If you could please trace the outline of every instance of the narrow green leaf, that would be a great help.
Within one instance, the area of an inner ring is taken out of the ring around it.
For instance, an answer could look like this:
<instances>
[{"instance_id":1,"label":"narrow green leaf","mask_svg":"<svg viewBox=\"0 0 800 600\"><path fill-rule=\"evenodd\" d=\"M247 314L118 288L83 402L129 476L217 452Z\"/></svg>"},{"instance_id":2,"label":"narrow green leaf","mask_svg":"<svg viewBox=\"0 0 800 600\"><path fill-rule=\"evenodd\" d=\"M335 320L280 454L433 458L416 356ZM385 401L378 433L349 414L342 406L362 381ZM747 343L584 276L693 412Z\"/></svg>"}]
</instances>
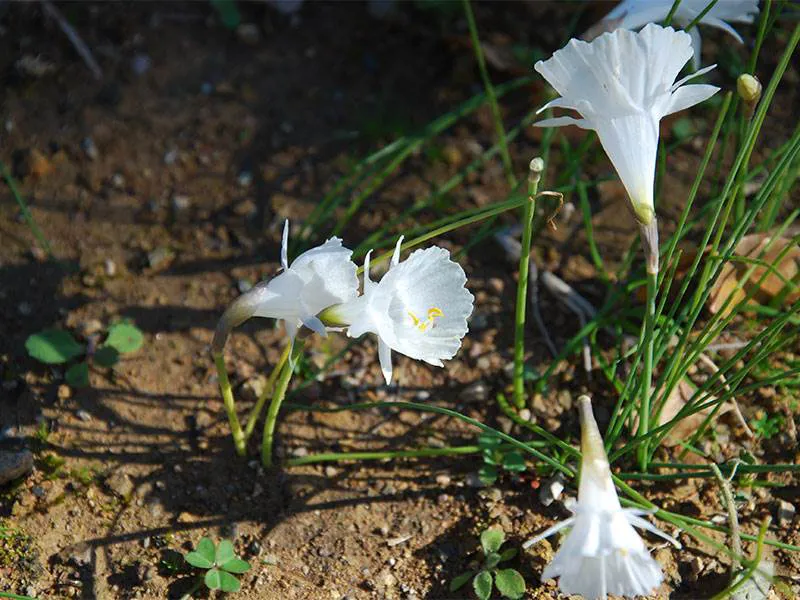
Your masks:
<instances>
[{"instance_id":1,"label":"narrow green leaf","mask_svg":"<svg viewBox=\"0 0 800 600\"><path fill-rule=\"evenodd\" d=\"M514 472L521 472L526 470L526 466L525 461L521 454L515 451L511 451L504 456L503 461L503 466L506 470Z\"/></svg>"},{"instance_id":2,"label":"narrow green leaf","mask_svg":"<svg viewBox=\"0 0 800 600\"><path fill-rule=\"evenodd\" d=\"M503 597L515 600L523 597L526 587L524 579L519 572L513 569L503 569L495 572L495 583L499 591Z\"/></svg>"},{"instance_id":3,"label":"narrow green leaf","mask_svg":"<svg viewBox=\"0 0 800 600\"><path fill-rule=\"evenodd\" d=\"M220 568L228 572L233 573L238 573L238 574L247 572L252 566L246 561L242 560L238 558L233 558L220 565Z\"/></svg>"},{"instance_id":4,"label":"narrow green leaf","mask_svg":"<svg viewBox=\"0 0 800 600\"><path fill-rule=\"evenodd\" d=\"M120 353L127 353L137 351L142 345L144 340L142 332L138 328L131 324L126 322L122 322L114 325L109 328L108 336L105 342L105 345L113 347Z\"/></svg>"},{"instance_id":5,"label":"narrow green leaf","mask_svg":"<svg viewBox=\"0 0 800 600\"><path fill-rule=\"evenodd\" d=\"M479 600L487 600L490 598L493 586L491 573L484 570L479 573L473 580L473 589Z\"/></svg>"},{"instance_id":6,"label":"narrow green leaf","mask_svg":"<svg viewBox=\"0 0 800 600\"><path fill-rule=\"evenodd\" d=\"M496 481L498 474L497 468L494 466L484 465L479 469L478 473L478 477L481 482L485 485L491 485Z\"/></svg>"},{"instance_id":7,"label":"narrow green leaf","mask_svg":"<svg viewBox=\"0 0 800 600\"><path fill-rule=\"evenodd\" d=\"M214 590L221 589L222 585L221 576L222 572L215 568L207 571L207 572L204 578L204 582L209 589Z\"/></svg>"},{"instance_id":8,"label":"narrow green leaf","mask_svg":"<svg viewBox=\"0 0 800 600\"><path fill-rule=\"evenodd\" d=\"M224 592L235 592L240 591L241 585L238 579L234 576L224 571L220 571L220 589Z\"/></svg>"},{"instance_id":9,"label":"narrow green leaf","mask_svg":"<svg viewBox=\"0 0 800 600\"><path fill-rule=\"evenodd\" d=\"M84 347L76 341L72 335L66 331L54 329L47 329L29 336L26 341L25 348L30 356L46 364L61 364L84 353Z\"/></svg>"},{"instance_id":10,"label":"narrow green leaf","mask_svg":"<svg viewBox=\"0 0 800 600\"><path fill-rule=\"evenodd\" d=\"M73 387L86 387L89 383L89 370L87 362L82 362L73 365L65 372L65 379L68 384Z\"/></svg>"},{"instance_id":11,"label":"narrow green leaf","mask_svg":"<svg viewBox=\"0 0 800 600\"><path fill-rule=\"evenodd\" d=\"M450 592L454 592L464 586L475 573L475 571L468 571L458 575L450 582L449 589Z\"/></svg>"},{"instance_id":12,"label":"narrow green leaf","mask_svg":"<svg viewBox=\"0 0 800 600\"><path fill-rule=\"evenodd\" d=\"M500 555L500 562L504 562L509 560L515 557L518 551L516 548L510 548L503 551Z\"/></svg>"},{"instance_id":13,"label":"narrow green leaf","mask_svg":"<svg viewBox=\"0 0 800 600\"><path fill-rule=\"evenodd\" d=\"M95 353L93 358L95 363L99 366L109 368L114 366L119 361L120 355L119 351L115 348L104 344L103 346L99 347Z\"/></svg>"},{"instance_id":14,"label":"narrow green leaf","mask_svg":"<svg viewBox=\"0 0 800 600\"><path fill-rule=\"evenodd\" d=\"M220 541L216 549L215 560L216 564L220 566L236 558L233 545L230 540L225 539L225 540Z\"/></svg>"},{"instance_id":15,"label":"narrow green leaf","mask_svg":"<svg viewBox=\"0 0 800 600\"><path fill-rule=\"evenodd\" d=\"M480 538L484 553L487 557L491 553L498 552L504 540L504 533L502 529L491 528L493 529L487 529L482 533Z\"/></svg>"}]
</instances>

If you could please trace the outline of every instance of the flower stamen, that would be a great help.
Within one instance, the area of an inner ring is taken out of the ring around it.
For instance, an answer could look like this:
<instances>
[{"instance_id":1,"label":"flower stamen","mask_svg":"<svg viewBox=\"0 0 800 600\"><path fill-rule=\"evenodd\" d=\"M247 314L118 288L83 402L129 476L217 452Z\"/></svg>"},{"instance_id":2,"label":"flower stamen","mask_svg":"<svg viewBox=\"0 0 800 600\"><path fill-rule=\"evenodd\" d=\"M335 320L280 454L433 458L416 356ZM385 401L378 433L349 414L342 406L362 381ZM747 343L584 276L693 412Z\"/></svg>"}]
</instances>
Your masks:
<instances>
[{"instance_id":1,"label":"flower stamen","mask_svg":"<svg viewBox=\"0 0 800 600\"><path fill-rule=\"evenodd\" d=\"M413 311L407 311L412 320L413 326L421 332L425 332L430 327L434 327L434 318L443 317L444 315L443 311L437 307L430 307L427 312L427 318L424 322L416 316Z\"/></svg>"}]
</instances>

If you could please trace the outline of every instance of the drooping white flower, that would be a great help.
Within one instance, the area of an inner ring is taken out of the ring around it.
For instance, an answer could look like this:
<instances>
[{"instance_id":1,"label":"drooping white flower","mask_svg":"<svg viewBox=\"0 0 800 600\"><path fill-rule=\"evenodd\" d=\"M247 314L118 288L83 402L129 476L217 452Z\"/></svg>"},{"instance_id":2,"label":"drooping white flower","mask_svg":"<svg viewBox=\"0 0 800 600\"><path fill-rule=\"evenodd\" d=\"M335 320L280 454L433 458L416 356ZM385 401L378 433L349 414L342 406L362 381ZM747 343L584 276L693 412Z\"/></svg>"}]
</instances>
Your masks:
<instances>
[{"instance_id":1,"label":"drooping white flower","mask_svg":"<svg viewBox=\"0 0 800 600\"><path fill-rule=\"evenodd\" d=\"M581 446L582 456L578 500L570 509L574 516L553 526L523 545L526 548L566 527L571 528L551 563L543 570L542 579L559 577L559 590L566 594L579 594L588 600L605 599L608 593L629 597L650 594L663 580L662 568L650 555L643 541L633 527L639 527L662 537L679 547L679 543L641 517L649 511L621 507L613 482L602 438L593 415L590 400L586 395L579 398L581 422Z\"/></svg>"},{"instance_id":2,"label":"drooping white flower","mask_svg":"<svg viewBox=\"0 0 800 600\"><path fill-rule=\"evenodd\" d=\"M668 15L673 4L673 0L622 0L600 23L607 31L619 28L635 30L647 24L664 21ZM742 36L728 23L752 23L759 13L758 0L718 0L698 23L721 29L736 39L739 43L743 43ZM680 27L685 27L695 19L710 4L711 0L682 0L673 16L673 22ZM693 56L693 65L695 69L700 65L702 41L698 27L693 27L688 33L692 36Z\"/></svg>"},{"instance_id":3,"label":"drooping white flower","mask_svg":"<svg viewBox=\"0 0 800 600\"><path fill-rule=\"evenodd\" d=\"M403 263L399 262L402 237L398 240L388 271L378 283L369 278L370 254L365 257L363 294L357 298L325 311L322 318L333 323L347 326L347 332L350 337L358 337L366 333L375 333L378 337L380 365L387 384L392 380L391 350L436 366L443 366L442 361L453 357L460 347L462 339L468 330L467 319L472 312L474 297L465 287L466 275L459 264L451 260L447 250L436 246L414 251Z\"/></svg>"},{"instance_id":4,"label":"drooping white flower","mask_svg":"<svg viewBox=\"0 0 800 600\"><path fill-rule=\"evenodd\" d=\"M565 116L539 121L537 127L573 125L596 131L602 145L624 184L637 219L642 225L650 225L655 217L653 195L660 120L664 117L702 102L720 89L710 85L683 85L687 80L710 70L711 66L675 83L676 76L692 55L690 35L649 23L640 33L621 29L604 34L589 43L573 39L546 61L538 61L534 67L561 96L542 107L539 112L549 108L562 108L577 111L582 119Z\"/></svg>"},{"instance_id":5,"label":"drooping white flower","mask_svg":"<svg viewBox=\"0 0 800 600\"><path fill-rule=\"evenodd\" d=\"M282 271L272 279L260 283L236 299L227 309L220 320L212 344L212 350L216 353L220 352L231 329L252 317L263 317L284 320L288 335L293 340L300 326L304 325L315 332L326 335L325 326L317 316L324 308L354 299L358 296L357 266L351 259L352 251L342 246L342 240L334 237L324 243L301 254L290 265L287 260L289 224L286 220L283 232L281 251L281 261Z\"/></svg>"}]
</instances>

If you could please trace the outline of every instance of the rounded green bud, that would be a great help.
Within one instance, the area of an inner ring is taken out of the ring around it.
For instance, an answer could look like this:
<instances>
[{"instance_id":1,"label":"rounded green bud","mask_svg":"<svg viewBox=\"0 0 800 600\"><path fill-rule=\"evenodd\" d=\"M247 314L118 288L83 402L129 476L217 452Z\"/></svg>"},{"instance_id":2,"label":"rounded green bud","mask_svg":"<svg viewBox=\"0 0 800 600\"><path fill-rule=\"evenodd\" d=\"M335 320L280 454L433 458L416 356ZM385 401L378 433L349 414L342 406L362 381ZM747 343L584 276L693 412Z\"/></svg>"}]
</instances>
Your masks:
<instances>
[{"instance_id":1,"label":"rounded green bud","mask_svg":"<svg viewBox=\"0 0 800 600\"><path fill-rule=\"evenodd\" d=\"M745 73L738 77L737 82L737 91L740 97L746 105L753 106L759 102L762 92L762 85L756 76Z\"/></svg>"}]
</instances>

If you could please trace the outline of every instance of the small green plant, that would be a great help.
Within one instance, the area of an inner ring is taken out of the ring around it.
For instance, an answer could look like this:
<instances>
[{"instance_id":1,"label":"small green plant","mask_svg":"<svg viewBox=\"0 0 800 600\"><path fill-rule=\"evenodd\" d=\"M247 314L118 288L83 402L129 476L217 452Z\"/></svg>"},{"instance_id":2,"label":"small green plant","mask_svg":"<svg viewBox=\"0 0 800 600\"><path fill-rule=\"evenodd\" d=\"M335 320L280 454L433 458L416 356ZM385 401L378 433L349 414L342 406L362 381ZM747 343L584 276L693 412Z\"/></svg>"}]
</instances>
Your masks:
<instances>
[{"instance_id":1,"label":"small green plant","mask_svg":"<svg viewBox=\"0 0 800 600\"><path fill-rule=\"evenodd\" d=\"M518 549L512 548L500 551L505 539L502 529L486 529L480 537L484 560L483 567L479 571L471 570L460 574L451 581L449 588L452 593L463 587L471 577L473 589L479 600L488 600L492 594L493 587L496 587L501 596L512 600L522 598L526 588L525 582L521 574L514 569L498 569L498 565L515 557Z\"/></svg>"},{"instance_id":2,"label":"small green plant","mask_svg":"<svg viewBox=\"0 0 800 600\"><path fill-rule=\"evenodd\" d=\"M779 432L785 421L783 415L778 414L768 415L765 411L752 422L752 428L757 438L762 439L770 439Z\"/></svg>"},{"instance_id":3,"label":"small green plant","mask_svg":"<svg viewBox=\"0 0 800 600\"><path fill-rule=\"evenodd\" d=\"M496 436L488 434L480 434L478 441L478 445L481 450L484 464L477 473L481 482L486 485L492 485L498 478L502 470L514 473L519 473L526 470L525 460L519 451L503 447L500 439Z\"/></svg>"},{"instance_id":4,"label":"small green plant","mask_svg":"<svg viewBox=\"0 0 800 600\"><path fill-rule=\"evenodd\" d=\"M143 344L143 334L135 325L126 321L121 321L109 327L103 343L98 345L91 338L87 345L80 344L67 330L47 329L29 336L25 344L26 350L31 357L45 364L65 364L80 356L84 359L68 367L65 373L65 379L68 384L75 387L87 386L89 382L89 366L93 365L111 369L120 359L120 355L137 351Z\"/></svg>"},{"instance_id":5,"label":"small green plant","mask_svg":"<svg viewBox=\"0 0 800 600\"><path fill-rule=\"evenodd\" d=\"M187 598L203 584L210 590L220 590L224 592L236 592L240 590L241 584L234 574L241 574L246 572L252 567L249 563L239 558L235 554L233 545L230 540L221 540L217 546L209 537L203 537L194 551L188 553L185 557L186 562L195 568L205 570L205 573L194 588L183 598Z\"/></svg>"}]
</instances>

